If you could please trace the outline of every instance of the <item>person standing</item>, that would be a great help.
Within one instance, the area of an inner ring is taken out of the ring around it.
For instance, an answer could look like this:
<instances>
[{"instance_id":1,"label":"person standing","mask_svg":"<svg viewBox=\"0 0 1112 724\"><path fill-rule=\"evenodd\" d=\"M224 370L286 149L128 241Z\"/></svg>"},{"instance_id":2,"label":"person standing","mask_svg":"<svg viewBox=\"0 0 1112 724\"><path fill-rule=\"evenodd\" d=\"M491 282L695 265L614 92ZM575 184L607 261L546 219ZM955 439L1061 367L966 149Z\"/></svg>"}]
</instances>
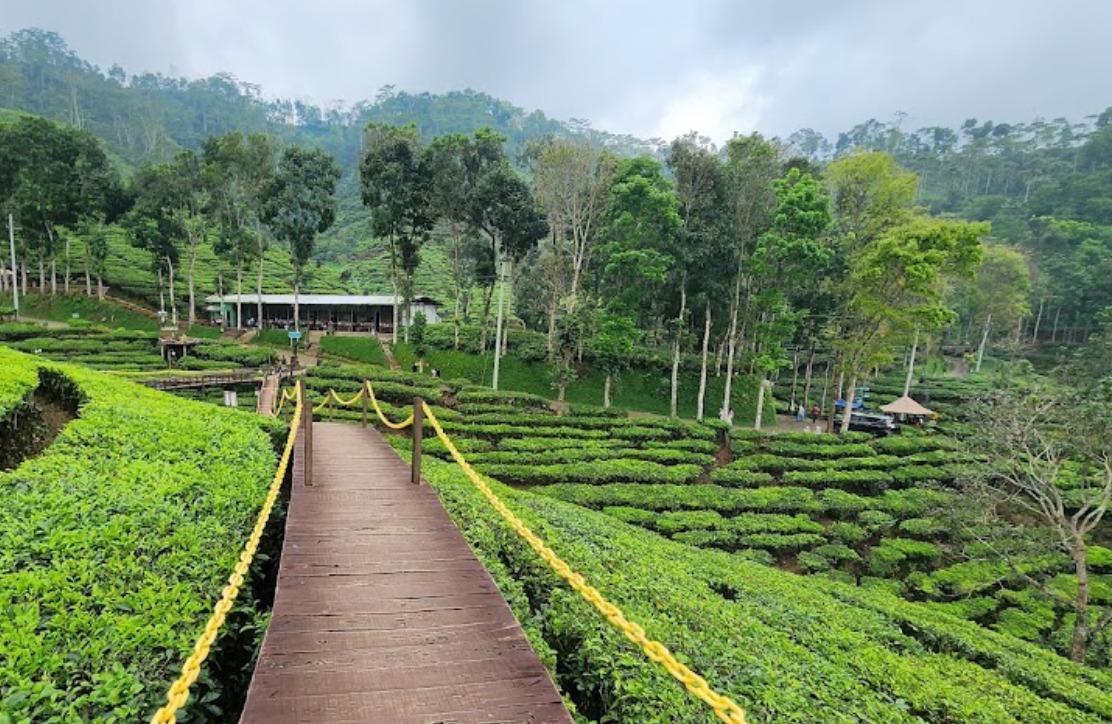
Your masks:
<instances>
[{"instance_id":1,"label":"person standing","mask_svg":"<svg viewBox=\"0 0 1112 724\"><path fill-rule=\"evenodd\" d=\"M820 407L816 404L812 406L810 413L812 423L817 423L821 413Z\"/></svg>"},{"instance_id":2,"label":"person standing","mask_svg":"<svg viewBox=\"0 0 1112 724\"><path fill-rule=\"evenodd\" d=\"M796 415L796 422L805 422L805 409L802 403L800 403L797 410Z\"/></svg>"}]
</instances>

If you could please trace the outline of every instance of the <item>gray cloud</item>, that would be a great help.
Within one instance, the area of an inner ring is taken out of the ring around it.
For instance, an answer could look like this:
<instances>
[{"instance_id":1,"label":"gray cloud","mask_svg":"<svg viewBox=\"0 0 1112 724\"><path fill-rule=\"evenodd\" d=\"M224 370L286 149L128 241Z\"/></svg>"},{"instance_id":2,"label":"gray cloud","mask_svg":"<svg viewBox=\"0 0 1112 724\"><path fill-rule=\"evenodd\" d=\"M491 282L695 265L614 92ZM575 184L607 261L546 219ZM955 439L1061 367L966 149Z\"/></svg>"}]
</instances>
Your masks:
<instances>
[{"instance_id":1,"label":"gray cloud","mask_svg":"<svg viewBox=\"0 0 1112 724\"><path fill-rule=\"evenodd\" d=\"M734 131L784 135L809 126L831 135L871 116L890 120L897 110L908 113L907 125L956 124L968 117L1023 121L1038 116L1079 118L1112 104L1112 65L1107 50L1107 29L1112 26L1112 4L1104 0L1064 0L1054 3L1025 0L942 0L908 3L874 0L691 1L683 3L619 0L608 2L517 0L319 0L309 3L281 0L102 1L94 4L73 0L0 0L0 31L36 26L60 32L79 54L104 68L117 61L131 72L152 71L198 76L224 71L261 86L265 94L327 102L369 99L386 83L413 92L474 88L559 118L586 117L605 130L666 137L695 129L722 140Z\"/></svg>"}]
</instances>

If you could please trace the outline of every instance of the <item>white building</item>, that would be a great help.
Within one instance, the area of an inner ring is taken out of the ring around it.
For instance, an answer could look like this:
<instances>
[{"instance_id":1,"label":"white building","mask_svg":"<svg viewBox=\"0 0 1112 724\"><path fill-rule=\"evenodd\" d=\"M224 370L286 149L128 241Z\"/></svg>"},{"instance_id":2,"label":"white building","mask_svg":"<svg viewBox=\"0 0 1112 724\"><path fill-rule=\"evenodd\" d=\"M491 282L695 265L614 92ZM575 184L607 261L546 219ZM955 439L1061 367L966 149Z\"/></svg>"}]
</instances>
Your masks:
<instances>
[{"instance_id":1,"label":"white building","mask_svg":"<svg viewBox=\"0 0 1112 724\"><path fill-rule=\"evenodd\" d=\"M300 328L336 331L392 332L394 323L393 315L395 300L394 295L355 295L299 294ZM206 309L215 323L223 319L226 327L239 327L284 328L293 326L294 294L262 294L262 320L257 319L259 294L240 294L208 295ZM440 322L438 310L439 303L426 296L417 296L412 301L408 318L412 320L418 312L423 313L428 323ZM237 319L237 302L242 311L243 320ZM402 300L398 298L399 311Z\"/></svg>"}]
</instances>

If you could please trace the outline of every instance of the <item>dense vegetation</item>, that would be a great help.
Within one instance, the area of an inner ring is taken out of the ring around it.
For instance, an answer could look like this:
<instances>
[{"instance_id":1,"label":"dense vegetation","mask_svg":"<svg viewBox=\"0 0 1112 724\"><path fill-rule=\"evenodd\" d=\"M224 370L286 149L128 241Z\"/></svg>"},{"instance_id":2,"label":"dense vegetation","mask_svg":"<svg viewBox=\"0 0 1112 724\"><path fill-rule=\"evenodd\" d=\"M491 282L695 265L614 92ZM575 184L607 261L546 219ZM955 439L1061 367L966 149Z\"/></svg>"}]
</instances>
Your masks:
<instances>
[{"instance_id":1,"label":"dense vegetation","mask_svg":"<svg viewBox=\"0 0 1112 724\"><path fill-rule=\"evenodd\" d=\"M270 426L261 419L210 406L182 401L78 366L53 364L0 347L0 363L7 378L0 409L8 410L37 380L42 369L61 376L80 399L79 418L68 425L45 453L0 476L0 605L7 612L0 624L0 678L4 715L14 721L135 720L150 716L191 648L256 516L275 465ZM248 657L267 620L249 586L237 609L226 648L246 644ZM203 716L218 717L222 688L240 680L239 668L222 670L219 653L202 678ZM242 655L222 660L236 667L243 665Z\"/></svg>"}]
</instances>

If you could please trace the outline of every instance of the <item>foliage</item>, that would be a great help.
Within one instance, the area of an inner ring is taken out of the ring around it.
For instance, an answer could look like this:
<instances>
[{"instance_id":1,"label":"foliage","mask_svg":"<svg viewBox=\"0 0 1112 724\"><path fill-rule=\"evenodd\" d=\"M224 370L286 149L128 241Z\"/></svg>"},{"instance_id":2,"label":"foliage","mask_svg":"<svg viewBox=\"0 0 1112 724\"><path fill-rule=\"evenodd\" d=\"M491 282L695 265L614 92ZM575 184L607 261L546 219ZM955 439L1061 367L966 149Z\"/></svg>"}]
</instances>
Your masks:
<instances>
[{"instance_id":1,"label":"foliage","mask_svg":"<svg viewBox=\"0 0 1112 724\"><path fill-rule=\"evenodd\" d=\"M276 461L269 434L254 417L209 405L191 403L75 367L47 365L75 382L85 399L78 419L67 425L46 453L0 476L0 539L5 540L0 558L0 599L8 613L0 624L0 676L5 692L5 714L19 720L144 719L159 702L208 616L261 503ZM4 369L34 370L45 363L0 348ZM265 618L246 605L247 624L260 630Z\"/></svg>"}]
</instances>

